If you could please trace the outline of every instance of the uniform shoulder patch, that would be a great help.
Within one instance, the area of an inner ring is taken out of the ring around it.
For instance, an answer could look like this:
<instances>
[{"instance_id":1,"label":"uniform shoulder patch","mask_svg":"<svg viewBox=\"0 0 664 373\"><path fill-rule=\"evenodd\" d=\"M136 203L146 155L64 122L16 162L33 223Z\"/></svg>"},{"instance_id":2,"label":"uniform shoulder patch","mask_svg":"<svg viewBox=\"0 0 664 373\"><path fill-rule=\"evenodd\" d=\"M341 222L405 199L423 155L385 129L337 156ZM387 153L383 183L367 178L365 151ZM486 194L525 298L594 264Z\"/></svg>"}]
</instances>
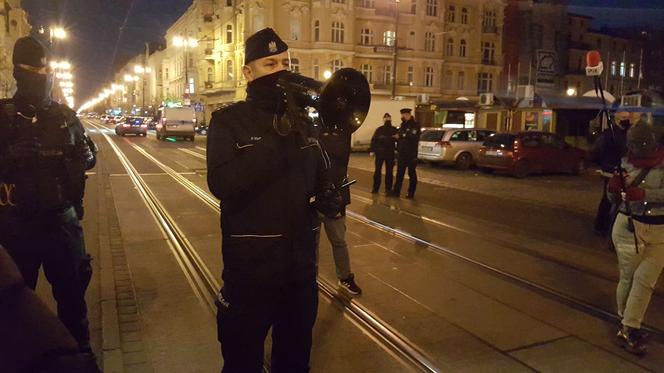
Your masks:
<instances>
[{"instance_id":1,"label":"uniform shoulder patch","mask_svg":"<svg viewBox=\"0 0 664 373\"><path fill-rule=\"evenodd\" d=\"M214 111L211 116L211 125L223 122L223 118L228 116L239 115L245 108L246 101L239 101L225 106Z\"/></svg>"}]
</instances>

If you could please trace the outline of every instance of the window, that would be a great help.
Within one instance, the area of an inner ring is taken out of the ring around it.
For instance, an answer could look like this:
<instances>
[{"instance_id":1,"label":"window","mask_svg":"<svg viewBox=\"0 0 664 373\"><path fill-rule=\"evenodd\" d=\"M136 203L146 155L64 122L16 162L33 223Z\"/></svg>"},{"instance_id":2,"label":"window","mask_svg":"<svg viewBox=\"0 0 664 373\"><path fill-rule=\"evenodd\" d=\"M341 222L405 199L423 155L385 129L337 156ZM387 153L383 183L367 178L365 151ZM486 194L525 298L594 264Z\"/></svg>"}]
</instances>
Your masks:
<instances>
[{"instance_id":1,"label":"window","mask_svg":"<svg viewBox=\"0 0 664 373\"><path fill-rule=\"evenodd\" d=\"M631 62L629 72L629 76L630 78L634 78L635 76L635 64Z\"/></svg>"},{"instance_id":2,"label":"window","mask_svg":"<svg viewBox=\"0 0 664 373\"><path fill-rule=\"evenodd\" d=\"M343 43L344 41L344 24L341 22L336 21L332 23L332 28L331 32L332 36L332 42L339 43Z\"/></svg>"},{"instance_id":3,"label":"window","mask_svg":"<svg viewBox=\"0 0 664 373\"><path fill-rule=\"evenodd\" d=\"M291 58L290 65L290 70L295 73L300 73L300 66L299 59L295 58Z\"/></svg>"},{"instance_id":4,"label":"window","mask_svg":"<svg viewBox=\"0 0 664 373\"><path fill-rule=\"evenodd\" d=\"M332 67L333 72L335 72L343 68L343 61L338 59L334 59L336 60L333 60Z\"/></svg>"},{"instance_id":5,"label":"window","mask_svg":"<svg viewBox=\"0 0 664 373\"><path fill-rule=\"evenodd\" d=\"M320 72L319 61L318 59L313 59L313 76L317 81L319 78Z\"/></svg>"},{"instance_id":6,"label":"window","mask_svg":"<svg viewBox=\"0 0 664 373\"><path fill-rule=\"evenodd\" d=\"M411 0L411 11L410 9L411 14L416 14L416 10L417 0Z\"/></svg>"},{"instance_id":7,"label":"window","mask_svg":"<svg viewBox=\"0 0 664 373\"><path fill-rule=\"evenodd\" d=\"M360 42L360 44L365 45L372 45L373 43L373 31L370 29L364 28L366 29L361 29Z\"/></svg>"},{"instance_id":8,"label":"window","mask_svg":"<svg viewBox=\"0 0 664 373\"><path fill-rule=\"evenodd\" d=\"M482 59L483 63L488 64L492 64L494 63L495 51L495 44L491 42L486 42L482 43Z\"/></svg>"},{"instance_id":9,"label":"window","mask_svg":"<svg viewBox=\"0 0 664 373\"><path fill-rule=\"evenodd\" d=\"M226 6L228 7L232 7L233 5L233 0L226 0Z\"/></svg>"},{"instance_id":10,"label":"window","mask_svg":"<svg viewBox=\"0 0 664 373\"><path fill-rule=\"evenodd\" d=\"M385 65L384 69L384 73L383 78L384 84L390 84L391 82L392 73L392 69L391 65Z\"/></svg>"},{"instance_id":11,"label":"window","mask_svg":"<svg viewBox=\"0 0 664 373\"><path fill-rule=\"evenodd\" d=\"M167 68L164 69L165 73L165 78L168 79L169 79L169 69Z\"/></svg>"},{"instance_id":12,"label":"window","mask_svg":"<svg viewBox=\"0 0 664 373\"><path fill-rule=\"evenodd\" d=\"M408 48L413 49L415 48L416 41L415 32L410 30L408 44Z\"/></svg>"},{"instance_id":13,"label":"window","mask_svg":"<svg viewBox=\"0 0 664 373\"><path fill-rule=\"evenodd\" d=\"M233 61L231 60L227 60L226 63L226 81L230 81L234 80L234 72Z\"/></svg>"},{"instance_id":14,"label":"window","mask_svg":"<svg viewBox=\"0 0 664 373\"><path fill-rule=\"evenodd\" d=\"M317 19L314 23L314 41L316 41L316 42L320 40L320 23Z\"/></svg>"},{"instance_id":15,"label":"window","mask_svg":"<svg viewBox=\"0 0 664 373\"><path fill-rule=\"evenodd\" d=\"M457 131L452 134L450 138L450 141L468 141L468 135L469 131Z\"/></svg>"},{"instance_id":16,"label":"window","mask_svg":"<svg viewBox=\"0 0 664 373\"><path fill-rule=\"evenodd\" d=\"M360 3L360 7L367 8L374 8L374 0L362 0Z\"/></svg>"},{"instance_id":17,"label":"window","mask_svg":"<svg viewBox=\"0 0 664 373\"><path fill-rule=\"evenodd\" d=\"M456 9L454 5L449 5L447 15L447 22L454 23L455 21L455 13Z\"/></svg>"},{"instance_id":18,"label":"window","mask_svg":"<svg viewBox=\"0 0 664 373\"><path fill-rule=\"evenodd\" d=\"M407 75L407 80L410 86L411 85L412 87L414 80L414 67L412 66L408 66Z\"/></svg>"},{"instance_id":19,"label":"window","mask_svg":"<svg viewBox=\"0 0 664 373\"><path fill-rule=\"evenodd\" d=\"M444 89L450 89L452 88L452 84L453 74L451 71L447 71L445 72L444 83Z\"/></svg>"},{"instance_id":20,"label":"window","mask_svg":"<svg viewBox=\"0 0 664 373\"><path fill-rule=\"evenodd\" d=\"M431 32L426 32L425 35L425 43L424 47L425 51L430 52L434 52L435 50L435 35Z\"/></svg>"},{"instance_id":21,"label":"window","mask_svg":"<svg viewBox=\"0 0 664 373\"><path fill-rule=\"evenodd\" d=\"M465 73L462 71L458 73L457 80L457 89L460 90L464 90L465 88Z\"/></svg>"},{"instance_id":22,"label":"window","mask_svg":"<svg viewBox=\"0 0 664 373\"><path fill-rule=\"evenodd\" d=\"M189 78L187 93L194 94L195 92L195 83L194 78Z\"/></svg>"},{"instance_id":23,"label":"window","mask_svg":"<svg viewBox=\"0 0 664 373\"><path fill-rule=\"evenodd\" d=\"M332 0L333 4L334 3L344 4L345 2L345 0Z\"/></svg>"},{"instance_id":24,"label":"window","mask_svg":"<svg viewBox=\"0 0 664 373\"><path fill-rule=\"evenodd\" d=\"M492 91L492 74L490 73L479 73L478 76L478 93L487 93Z\"/></svg>"},{"instance_id":25,"label":"window","mask_svg":"<svg viewBox=\"0 0 664 373\"><path fill-rule=\"evenodd\" d=\"M626 66L624 61L620 63L620 75L621 77L625 77L626 75Z\"/></svg>"},{"instance_id":26,"label":"window","mask_svg":"<svg viewBox=\"0 0 664 373\"><path fill-rule=\"evenodd\" d=\"M299 40L300 36L301 24L299 19L293 19L292 21L291 19L290 29L291 33L290 36L291 40Z\"/></svg>"},{"instance_id":27,"label":"window","mask_svg":"<svg viewBox=\"0 0 664 373\"><path fill-rule=\"evenodd\" d=\"M468 11L466 8L462 8L461 13L461 17L460 17L462 25L463 24L468 24Z\"/></svg>"},{"instance_id":28,"label":"window","mask_svg":"<svg viewBox=\"0 0 664 373\"><path fill-rule=\"evenodd\" d=\"M368 64L365 64L361 65L360 71L365 77L369 83L371 83L373 79L373 69L372 65Z\"/></svg>"},{"instance_id":29,"label":"window","mask_svg":"<svg viewBox=\"0 0 664 373\"><path fill-rule=\"evenodd\" d=\"M213 74L213 69L212 67L208 67L207 72L207 82L213 82L214 79Z\"/></svg>"},{"instance_id":30,"label":"window","mask_svg":"<svg viewBox=\"0 0 664 373\"><path fill-rule=\"evenodd\" d=\"M448 38L446 43L446 47L445 52L446 50L446 56L453 56L454 54L454 41L452 38Z\"/></svg>"},{"instance_id":31,"label":"window","mask_svg":"<svg viewBox=\"0 0 664 373\"><path fill-rule=\"evenodd\" d=\"M463 38L460 42L459 55L461 57L466 57L467 47L466 42Z\"/></svg>"},{"instance_id":32,"label":"window","mask_svg":"<svg viewBox=\"0 0 664 373\"><path fill-rule=\"evenodd\" d=\"M226 43L229 44L233 42L233 26L229 24L229 25L226 26Z\"/></svg>"},{"instance_id":33,"label":"window","mask_svg":"<svg viewBox=\"0 0 664 373\"><path fill-rule=\"evenodd\" d=\"M615 76L617 72L617 65L616 61L612 61L611 64L611 75Z\"/></svg>"},{"instance_id":34,"label":"window","mask_svg":"<svg viewBox=\"0 0 664 373\"><path fill-rule=\"evenodd\" d=\"M437 16L437 0L427 0L426 15L429 16Z\"/></svg>"},{"instance_id":35,"label":"window","mask_svg":"<svg viewBox=\"0 0 664 373\"><path fill-rule=\"evenodd\" d=\"M395 38L395 31L388 30L390 31L385 31L383 37L383 44L389 46L394 46Z\"/></svg>"},{"instance_id":36,"label":"window","mask_svg":"<svg viewBox=\"0 0 664 373\"><path fill-rule=\"evenodd\" d=\"M433 68L431 67L427 67L425 68L424 79L424 86L428 87L432 87L433 86L434 76Z\"/></svg>"},{"instance_id":37,"label":"window","mask_svg":"<svg viewBox=\"0 0 664 373\"><path fill-rule=\"evenodd\" d=\"M491 28L495 27L496 23L496 12L493 10L485 10L483 13L482 25L485 30L489 28Z\"/></svg>"}]
</instances>

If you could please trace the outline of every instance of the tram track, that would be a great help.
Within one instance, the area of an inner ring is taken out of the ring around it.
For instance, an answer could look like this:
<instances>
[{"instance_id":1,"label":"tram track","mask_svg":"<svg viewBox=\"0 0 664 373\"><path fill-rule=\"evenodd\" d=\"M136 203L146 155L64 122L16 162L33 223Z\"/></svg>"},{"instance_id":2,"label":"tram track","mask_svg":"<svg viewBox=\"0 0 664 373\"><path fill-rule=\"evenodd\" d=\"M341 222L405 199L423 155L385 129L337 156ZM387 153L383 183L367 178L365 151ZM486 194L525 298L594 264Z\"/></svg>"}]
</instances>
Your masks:
<instances>
[{"instance_id":1,"label":"tram track","mask_svg":"<svg viewBox=\"0 0 664 373\"><path fill-rule=\"evenodd\" d=\"M176 222L161 203L121 149L105 131L99 131L111 147L130 177L141 197L157 222L173 254L184 273L197 298L215 315L217 306L214 304L220 284L196 251ZM342 306L345 314L355 325L370 336L402 364L420 372L440 372L423 351L371 312L349 298L337 293L334 285L319 276L317 280L320 292L325 298ZM220 213L219 200L153 156L137 144L129 143L134 149L162 170L216 213ZM100 130L109 128L90 123L90 125Z\"/></svg>"},{"instance_id":2,"label":"tram track","mask_svg":"<svg viewBox=\"0 0 664 373\"><path fill-rule=\"evenodd\" d=\"M423 246L438 254L455 258L496 276L504 279L511 283L527 289L599 319L618 324L621 318L615 313L594 305L584 300L520 276L470 257L449 248L421 238L397 228L386 225L347 208L347 217L383 232ZM409 212L399 211L411 217L422 219L432 224L463 233L469 234L468 231L460 227L442 222L435 219L415 215ZM664 342L664 330L645 323L642 328L658 340ZM548 261L575 270L582 270L564 263L541 256L532 255L539 259ZM606 280L614 280L594 273L585 273L588 275L597 277ZM369 202L362 197L352 196L365 203ZM196 158L201 158L201 154L197 154Z\"/></svg>"}]
</instances>

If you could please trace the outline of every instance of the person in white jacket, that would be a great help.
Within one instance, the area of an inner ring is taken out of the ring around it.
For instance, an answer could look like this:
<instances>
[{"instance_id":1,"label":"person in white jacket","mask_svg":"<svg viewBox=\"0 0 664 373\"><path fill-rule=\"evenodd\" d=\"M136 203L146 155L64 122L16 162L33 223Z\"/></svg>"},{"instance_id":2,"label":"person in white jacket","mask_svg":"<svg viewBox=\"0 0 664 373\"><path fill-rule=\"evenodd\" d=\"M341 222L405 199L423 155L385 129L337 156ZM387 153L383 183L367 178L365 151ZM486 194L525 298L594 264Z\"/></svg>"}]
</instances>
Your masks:
<instances>
[{"instance_id":1,"label":"person in white jacket","mask_svg":"<svg viewBox=\"0 0 664 373\"><path fill-rule=\"evenodd\" d=\"M664 148L659 146L653 127L644 122L640 122L627 132L627 156L622 159L623 177L616 175L609 181L607 188L610 199L615 203L620 203L619 212L613 227L612 236L618 258L620 277L616 292L618 313L622 320L621 326L617 333L617 342L629 352L639 355L647 353L647 335L641 331L641 325L652 295L653 289L664 266Z\"/></svg>"}]
</instances>

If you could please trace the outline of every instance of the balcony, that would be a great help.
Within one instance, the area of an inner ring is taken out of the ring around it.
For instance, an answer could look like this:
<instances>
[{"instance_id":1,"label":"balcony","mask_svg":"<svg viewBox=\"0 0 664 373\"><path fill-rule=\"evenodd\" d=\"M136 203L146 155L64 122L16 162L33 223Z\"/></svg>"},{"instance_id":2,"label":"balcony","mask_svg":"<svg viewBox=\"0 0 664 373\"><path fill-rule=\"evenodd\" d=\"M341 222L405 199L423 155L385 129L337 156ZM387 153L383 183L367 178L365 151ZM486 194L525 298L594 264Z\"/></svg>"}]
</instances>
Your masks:
<instances>
[{"instance_id":1,"label":"balcony","mask_svg":"<svg viewBox=\"0 0 664 373\"><path fill-rule=\"evenodd\" d=\"M205 89L212 89L214 87L214 83L209 81L205 81L207 82L204 82Z\"/></svg>"},{"instance_id":2,"label":"balcony","mask_svg":"<svg viewBox=\"0 0 664 373\"><path fill-rule=\"evenodd\" d=\"M204 59L209 60L214 60L214 50L211 48L206 48L204 51Z\"/></svg>"},{"instance_id":3,"label":"balcony","mask_svg":"<svg viewBox=\"0 0 664 373\"><path fill-rule=\"evenodd\" d=\"M497 34L498 32L498 27L494 25L483 25L482 28L482 33L493 34Z\"/></svg>"},{"instance_id":4,"label":"balcony","mask_svg":"<svg viewBox=\"0 0 664 373\"><path fill-rule=\"evenodd\" d=\"M485 65L492 65L494 66L498 64L496 60L490 59L482 59L482 64Z\"/></svg>"},{"instance_id":5,"label":"balcony","mask_svg":"<svg viewBox=\"0 0 664 373\"><path fill-rule=\"evenodd\" d=\"M382 45L378 45L373 47L373 51L374 53L389 54L393 54L394 52L394 46Z\"/></svg>"}]
</instances>

